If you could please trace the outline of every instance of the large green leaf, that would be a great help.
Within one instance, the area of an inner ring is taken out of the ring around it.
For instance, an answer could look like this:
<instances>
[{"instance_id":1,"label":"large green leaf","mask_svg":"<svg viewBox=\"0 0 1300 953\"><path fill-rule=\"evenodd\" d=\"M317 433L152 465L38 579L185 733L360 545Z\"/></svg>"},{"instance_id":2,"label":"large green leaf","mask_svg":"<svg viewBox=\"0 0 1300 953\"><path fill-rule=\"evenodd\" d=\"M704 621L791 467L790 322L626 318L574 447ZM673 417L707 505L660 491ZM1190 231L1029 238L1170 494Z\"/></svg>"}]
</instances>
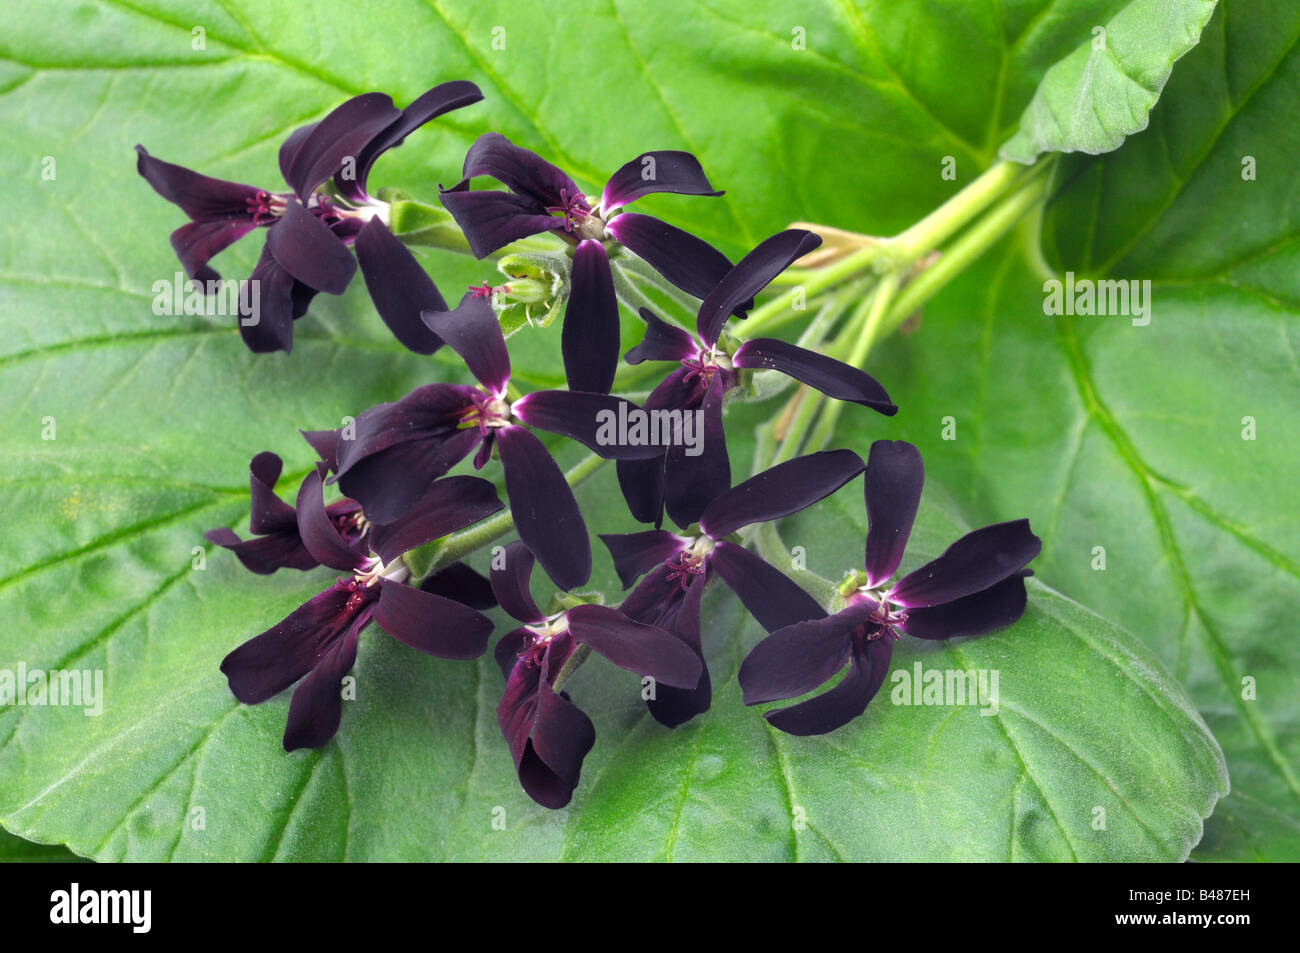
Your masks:
<instances>
[{"instance_id":1,"label":"large green leaf","mask_svg":"<svg viewBox=\"0 0 1300 953\"><path fill-rule=\"evenodd\" d=\"M1184 858L1224 785L1218 748L1176 684L1121 626L1148 636L1119 610L1107 621L1056 593L1075 579L1055 562L1023 623L993 637L945 646L899 645L897 664L1000 669L1003 712L876 705L866 719L821 741L777 737L739 703L732 675L741 653L760 636L723 591L709 595L709 643L719 694L708 717L670 734L643 716L634 679L594 661L571 684L601 732L573 809L548 814L521 795L491 713L501 682L494 667L425 660L373 632L364 639L356 672L360 689L336 742L319 753L281 753L285 699L249 709L233 701L215 667L223 654L322 587L329 573L252 578L219 552L192 568L201 530L246 519L245 463L254 452L275 447L296 476L311 463L296 428L320 427L452 370L450 361L406 355L386 334L360 288L312 306L291 357L248 355L226 322L153 315L151 283L176 271L164 238L180 217L134 176L132 144L217 175L274 186L278 140L354 92L379 87L406 101L436 81L465 76L482 84L488 101L432 125L382 161L375 178L416 192L453 179L472 136L494 128L560 162L590 189L629 157L651 147L696 149L725 199L654 198L651 208L737 254L794 218L883 232L905 226L984 167L1048 65L1075 47L1107 3L820 5L794 19L782 4L503 6L466 2L398 3L358 30L354 11L335 6L93 2L60 4L64 31L48 31L48 10L15 11L0 42L0 112L8 180L24 183L2 246L0 369L10 513L0 591L0 663L105 669L107 708L98 718L67 707L0 710L0 820L12 831L100 858L673 857ZM830 576L854 563L862 514L844 501L833 531L806 530L814 568ZM618 498L608 469L584 493L595 529L611 531ZM518 356L522 380L554 380L555 333ZM960 527L928 509L911 560L935 553ZM426 258L449 295L487 268L432 254ZM962 516L1000 518L1041 513L1037 499L1023 495ZM846 415L855 449L885 429L879 418ZM222 256L228 275L247 272L256 242ZM879 375L906 396L903 360ZM957 181L939 177L944 156L957 158ZM993 475L976 468L975 493L985 494ZM1020 442L1009 448L1031 459L1043 446ZM926 417L906 407L910 438ZM494 806L506 810L506 831L491 827ZM950 367L918 388L962 377ZM206 48L193 50L194 26L203 26ZM749 448L735 439L738 469Z\"/></svg>"},{"instance_id":2,"label":"large green leaf","mask_svg":"<svg viewBox=\"0 0 1300 953\"><path fill-rule=\"evenodd\" d=\"M36 843L21 839L0 829L0 863L49 862L74 862L82 860L62 846Z\"/></svg>"},{"instance_id":3,"label":"large green leaf","mask_svg":"<svg viewBox=\"0 0 1300 953\"><path fill-rule=\"evenodd\" d=\"M1174 63L1196 45L1202 30L1215 8L1216 0L1132 0L1106 24L1095 24L1090 39L1048 70L1022 116L1018 131L1000 150L1004 158L1029 164L1044 152L1081 152L1095 155L1116 149L1128 136L1147 128L1148 116L1170 76Z\"/></svg>"},{"instance_id":4,"label":"large green leaf","mask_svg":"<svg viewBox=\"0 0 1300 953\"><path fill-rule=\"evenodd\" d=\"M1202 44L1179 65L1147 130L1111 156L1066 162L1059 175L1064 191L1049 208L1042 234L1054 267L1084 278L1105 275L1152 280L1152 323L1135 327L1127 317L1045 317L1043 288L1012 252L993 256L927 311L922 332L888 351L886 359L908 369L899 402L934 428L921 441L930 469L955 490L969 519L980 520L1026 509L1044 531L1043 577L1143 638L1187 687L1228 755L1234 790L1209 824L1200 859L1300 859L1300 720L1300 646L1289 635L1300 588L1300 509L1288 486L1294 482L1294 410L1300 399L1295 333L1300 294L1296 238L1300 215L1292 171L1300 137L1292 118L1300 82L1300 11L1269 4L1228 2L1211 21ZM958 440L946 444L935 421L946 413L959 417ZM1106 548L1106 571L1092 568L1095 546ZM1243 179L1246 155L1258 167L1258 178Z\"/></svg>"}]
</instances>

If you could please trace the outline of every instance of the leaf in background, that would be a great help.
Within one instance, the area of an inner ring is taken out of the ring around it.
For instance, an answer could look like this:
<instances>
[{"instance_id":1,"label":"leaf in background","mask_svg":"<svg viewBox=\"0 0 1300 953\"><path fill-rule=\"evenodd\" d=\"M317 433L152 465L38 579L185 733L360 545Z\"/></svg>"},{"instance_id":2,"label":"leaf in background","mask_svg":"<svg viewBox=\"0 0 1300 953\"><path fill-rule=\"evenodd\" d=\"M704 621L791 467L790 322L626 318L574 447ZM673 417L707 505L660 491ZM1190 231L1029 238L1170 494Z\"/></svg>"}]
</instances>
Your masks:
<instances>
[{"instance_id":1,"label":"leaf in background","mask_svg":"<svg viewBox=\"0 0 1300 953\"><path fill-rule=\"evenodd\" d=\"M0 863L49 862L78 862L83 860L72 853L64 846L36 843L24 840L0 829Z\"/></svg>"},{"instance_id":2,"label":"leaf in background","mask_svg":"<svg viewBox=\"0 0 1300 953\"><path fill-rule=\"evenodd\" d=\"M889 427L921 444L929 471L954 492L971 522L1029 514L1044 539L1039 576L1142 638L1190 692L1227 754L1233 789L1210 821L1197 860L1300 859L1300 643L1294 637L1294 608L1300 600L1300 505L1294 493L1296 407L1300 405L1296 334L1300 297L1294 157L1300 150L1300 131L1291 119L1300 82L1300 11L1261 3L1225 2L1207 28L1201 45L1180 63L1147 130L1111 156L1067 160L1058 174L1065 188L1045 214L1042 240L1055 267L1083 278L1102 275L1151 280L1152 323L1136 328L1127 317L1046 317L1042 283L1010 248L990 255L928 307L920 334L895 342L879 356L905 383L890 394L914 416ZM939 420L957 417L957 441L942 441ZM1096 546L1105 547L1106 570L1093 569ZM1255 420L1256 438L1246 441L1246 416Z\"/></svg>"},{"instance_id":3,"label":"leaf in background","mask_svg":"<svg viewBox=\"0 0 1300 953\"><path fill-rule=\"evenodd\" d=\"M673 735L648 724L631 679L593 662L573 683L601 732L574 810L546 813L522 796L491 712L501 687L495 667L428 660L372 632L363 639L356 673L360 690L336 742L321 752L281 753L285 698L252 709L235 703L215 667L222 655L320 589L328 573L252 578L222 552L191 568L203 529L245 525L247 459L273 447L296 477L311 464L296 429L322 426L453 370L453 360L405 354L376 317L359 283L340 299L320 296L297 326L293 357L248 355L229 321L153 314L151 284L177 271L165 239L181 218L134 175L133 144L217 176L276 186L275 148L286 133L363 89L386 89L403 104L439 80L473 78L488 100L430 124L377 164L372 184L400 186L422 200L456 177L464 150L478 133L494 128L566 167L587 190L644 149L693 148L726 198L650 197L646 208L712 241L733 257L793 219L816 220L880 234L901 228L954 192L986 164L1045 69L1121 3L942 2L915 9L827 2L792 18L785 4L495 6L464 1L394 3L359 33L349 12L321 2L270 18L258 3L116 3L62 2L58 32L35 6L12 11L0 47L0 114L14 220L27 224L2 235L0 375L10 525L2 541L0 664L104 668L108 707L97 719L68 708L0 709L0 817L14 829L101 858L293 858L698 856L707 851L774 856L1182 856L1222 786L1214 746L1177 690L1123 633L1044 588L1017 630L933 652L936 663L988 661L1045 677L1039 685L1021 671L1005 717L881 705L850 732L889 773L859 766L837 736L800 747L770 736L727 679L709 718ZM1094 726L1067 719L1071 667L1093 674L1113 716L1153 725L1128 753L1099 748ZM708 602L720 684L758 634L721 592ZM557 334L518 335L517 381L556 381ZM489 264L421 250L446 296L494 275ZM258 252L253 238L217 262L227 276L247 274ZM582 498L619 509L608 469ZM1109 805L1110 835L1091 836L1091 807ZM813 826L793 831L791 783ZM957 157L958 181L938 177L945 155ZM900 364L880 372L892 389L910 372ZM507 808L507 832L490 828L495 805ZM553 35L582 35L583 44L550 45ZM855 445L885 430L874 417ZM55 419L56 440L41 440L45 417ZM492 48L496 26L505 28L506 50ZM868 730L888 718L899 736Z\"/></svg>"},{"instance_id":4,"label":"leaf in background","mask_svg":"<svg viewBox=\"0 0 1300 953\"><path fill-rule=\"evenodd\" d=\"M1082 152L1095 155L1116 149L1128 136L1147 128L1149 113L1158 100L1176 61L1196 45L1201 32L1215 8L1216 0L1132 0L1104 25L1094 25L1091 38L1049 69L1021 117L1018 131L1000 150L1001 157L1028 165L1044 152Z\"/></svg>"}]
</instances>

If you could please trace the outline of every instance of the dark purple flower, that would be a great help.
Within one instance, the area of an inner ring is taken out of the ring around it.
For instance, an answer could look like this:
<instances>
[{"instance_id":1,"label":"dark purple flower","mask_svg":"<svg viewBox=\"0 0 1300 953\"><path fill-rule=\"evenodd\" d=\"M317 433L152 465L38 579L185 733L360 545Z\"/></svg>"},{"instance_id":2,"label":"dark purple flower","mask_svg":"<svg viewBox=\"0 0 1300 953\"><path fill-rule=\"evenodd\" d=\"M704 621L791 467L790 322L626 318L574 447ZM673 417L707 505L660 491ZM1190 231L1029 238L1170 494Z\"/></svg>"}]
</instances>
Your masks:
<instances>
[{"instance_id":1,"label":"dark purple flower","mask_svg":"<svg viewBox=\"0 0 1300 953\"><path fill-rule=\"evenodd\" d=\"M1024 519L986 526L962 537L937 558L886 587L900 563L920 499L925 474L919 452L912 444L879 440L872 445L866 470L865 494L869 525L866 547L864 584L848 594L845 608L834 615L799 622L774 631L750 652L738 672L746 705L802 696L820 687L848 665L847 674L833 688L806 701L763 713L773 726L795 735L823 734L840 727L862 713L881 686L888 671L894 641L903 633L924 639L944 639L985 633L1014 623L1026 609L1025 566L1040 553L1041 543Z\"/></svg>"},{"instance_id":2,"label":"dark purple flower","mask_svg":"<svg viewBox=\"0 0 1300 953\"><path fill-rule=\"evenodd\" d=\"M595 732L590 720L555 683L580 645L588 647L620 667L664 685L687 688L698 683L702 666L696 654L668 631L632 620L618 610L600 605L579 605L548 616L537 607L528 589L534 557L521 540L506 548L504 568L492 570L492 590L502 609L524 624L503 637L494 651L507 683L498 710L498 723L511 750L521 785L534 800L549 808L566 806L578 782L582 760L595 742Z\"/></svg>"},{"instance_id":3,"label":"dark purple flower","mask_svg":"<svg viewBox=\"0 0 1300 953\"><path fill-rule=\"evenodd\" d=\"M898 411L881 385L864 371L816 352L771 338L754 338L729 351L720 344L724 323L741 302L749 301L790 264L818 246L822 240L813 233L793 228L766 239L730 270L703 300L697 318L697 336L663 321L646 308L639 311L648 328L642 342L625 355L630 365L648 361L673 361L679 364L654 390L645 405L647 409L702 411L706 436L701 454L689 457L681 446L670 446L661 459L618 463L620 484L633 515L642 522L661 523L663 509L681 527L696 521L707 503L730 485L730 466L722 423L722 408L727 392L740 385L740 370L775 369L834 398L864 405L890 417Z\"/></svg>"},{"instance_id":4,"label":"dark purple flower","mask_svg":"<svg viewBox=\"0 0 1300 953\"><path fill-rule=\"evenodd\" d=\"M384 93L365 93L342 104L319 122L296 130L282 145L278 154L281 172L292 191L281 193L212 178L155 158L137 144L137 170L160 195L179 206L192 220L172 233L171 242L188 276L202 284L221 277L208 263L213 256L258 227L267 228L267 241L249 280L258 282L241 295L240 331L251 351L291 350L294 319L303 316L316 292L343 293L359 265L379 314L402 343L418 353L431 354L441 343L418 318L422 310L447 307L430 277L384 223L389 205L370 196L365 187L374 160L424 123L448 111L479 101L483 96L474 84L457 80L434 87L402 110ZM257 294L257 310L249 308L250 294ZM355 245L356 261L348 248Z\"/></svg>"},{"instance_id":5,"label":"dark purple flower","mask_svg":"<svg viewBox=\"0 0 1300 953\"><path fill-rule=\"evenodd\" d=\"M795 513L830 495L864 471L863 461L852 451L835 449L801 456L763 471L711 500L700 517L698 536L682 536L655 529L633 534L601 536L626 587L645 574L645 578L619 607L627 617L670 631L688 645L703 662L699 614L704 587L715 572L732 589L755 619L769 632L808 619L826 615L822 608L784 573L725 537L748 525L773 520ZM711 691L706 668L698 685L689 689L660 688L649 706L655 719L672 728L709 708Z\"/></svg>"},{"instance_id":6,"label":"dark purple flower","mask_svg":"<svg viewBox=\"0 0 1300 953\"><path fill-rule=\"evenodd\" d=\"M647 152L625 164L608 180L598 201L586 197L567 174L529 151L516 146L495 132L481 136L467 153L461 182L442 192L443 203L462 228L474 253L481 258L519 239L550 230L576 244L569 299L564 320L562 346L568 385L573 390L608 393L614 379L619 341L618 307L606 246L616 241L644 259L672 284L702 299L731 268L729 259L706 242L650 216L622 211L631 202L654 192L717 196L694 155L679 151ZM471 178L487 174L508 187L509 192L469 190ZM739 316L752 302L741 299L732 305Z\"/></svg>"},{"instance_id":7,"label":"dark purple flower","mask_svg":"<svg viewBox=\"0 0 1300 953\"><path fill-rule=\"evenodd\" d=\"M410 574L399 554L386 559L359 550L357 541L341 536L322 499L324 465L320 465L305 478L299 492L296 517L301 543L318 563L349 574L295 610L279 623L230 652L220 664L233 694L244 704L260 704L296 682L283 741L285 750L325 745L337 731L341 715L340 682L355 662L359 632L372 621L402 643L422 652L443 658L468 659L482 655L492 628L490 620L463 602L485 603L481 577L459 564L431 577L417 589L406 584ZM441 525L434 526L426 511L424 527L440 536L481 518L482 504L463 500L456 513L444 510Z\"/></svg>"},{"instance_id":8,"label":"dark purple flower","mask_svg":"<svg viewBox=\"0 0 1300 953\"><path fill-rule=\"evenodd\" d=\"M262 452L250 461L250 488L251 500L250 531L256 538L244 541L228 528L218 528L203 534L210 542L233 551L245 567L254 573L269 574L281 568L308 570L321 564L302 542L295 508L278 497L273 490L282 472L282 460L273 452ZM355 545L363 535L364 527L360 504L344 498L324 508L337 533L349 545Z\"/></svg>"},{"instance_id":9,"label":"dark purple flower","mask_svg":"<svg viewBox=\"0 0 1300 953\"><path fill-rule=\"evenodd\" d=\"M590 542L577 502L558 465L527 425L577 439L598 454L612 458L641 458L660 453L662 448L603 441L601 417L636 405L606 394L538 390L511 403L506 397L511 365L502 333L489 301L470 292L453 312L424 312L424 318L434 332L462 356L481 387L437 383L417 388L399 401L370 408L357 417L355 439L332 441L318 437L336 457L338 482L347 495L360 501L370 519L388 521L400 518L426 491L428 484L477 449L473 464L481 470L496 448L503 464L505 484L518 532L559 587L569 590L586 582L591 570Z\"/></svg>"}]
</instances>

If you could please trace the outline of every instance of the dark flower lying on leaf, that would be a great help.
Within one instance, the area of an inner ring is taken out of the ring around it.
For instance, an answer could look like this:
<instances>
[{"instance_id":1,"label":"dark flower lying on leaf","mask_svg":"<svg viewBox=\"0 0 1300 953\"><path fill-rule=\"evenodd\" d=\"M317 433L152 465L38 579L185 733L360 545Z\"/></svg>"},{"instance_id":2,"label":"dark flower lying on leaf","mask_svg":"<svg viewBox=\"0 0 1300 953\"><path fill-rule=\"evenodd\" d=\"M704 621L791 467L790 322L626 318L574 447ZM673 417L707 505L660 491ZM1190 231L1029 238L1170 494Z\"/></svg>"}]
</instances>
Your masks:
<instances>
[{"instance_id":1,"label":"dark flower lying on leaf","mask_svg":"<svg viewBox=\"0 0 1300 953\"><path fill-rule=\"evenodd\" d=\"M506 547L504 568L491 572L492 591L501 608L524 625L502 637L494 652L507 683L497 711L499 726L511 750L521 785L534 800L546 807L557 808L567 805L578 782L582 761L594 743L595 731L589 719L555 683L580 646L595 651L620 667L664 685L688 689L698 682L702 666L696 654L675 636L659 628L634 621L616 609L594 604L579 605L549 616L542 612L531 597L529 586L534 558L522 541Z\"/></svg>"},{"instance_id":2,"label":"dark flower lying on leaf","mask_svg":"<svg viewBox=\"0 0 1300 953\"><path fill-rule=\"evenodd\" d=\"M603 537L624 587L648 573L619 608L627 617L674 632L703 661L699 621L700 600L709 578L715 573L732 589L755 619L769 632L825 614L817 602L784 573L725 537L749 525L782 518L820 501L862 473L865 464L850 450L833 450L801 456L761 472L710 501L700 518L698 535L682 536L659 530ZM688 689L661 688L648 704L655 719L672 728L707 710L711 701L710 681L705 667L698 684Z\"/></svg>"},{"instance_id":3,"label":"dark flower lying on leaf","mask_svg":"<svg viewBox=\"0 0 1300 953\"><path fill-rule=\"evenodd\" d=\"M722 421L722 407L726 392L739 385L739 370L775 369L834 398L868 406L890 417L898 411L885 390L874 378L857 368L818 353L774 339L756 338L745 342L728 354L719 344L725 322L741 302L749 301L789 265L822 243L820 237L810 232L791 228L765 240L731 269L703 300L697 318L697 336L663 321L644 307L639 313L648 326L642 342L625 355L630 365L648 361L673 361L681 364L657 386L645 403L646 410L702 410L705 436L702 454L689 457L681 446L671 446L662 457L649 461L619 462L619 481L634 517L659 526L664 508L680 527L697 521L706 504L731 485L730 467Z\"/></svg>"},{"instance_id":4,"label":"dark flower lying on leaf","mask_svg":"<svg viewBox=\"0 0 1300 953\"><path fill-rule=\"evenodd\" d=\"M308 570L321 564L302 542L295 508L279 498L273 490L282 472L282 458L271 452L262 452L250 461L250 491L251 499L250 530L256 538L244 541L228 528L218 528L205 533L205 538L215 544L233 551L245 567L254 573L269 574L281 568ZM357 543L364 532L365 525L360 505L354 501L343 499L327 505L326 511L336 531L350 545Z\"/></svg>"},{"instance_id":5,"label":"dark flower lying on leaf","mask_svg":"<svg viewBox=\"0 0 1300 953\"><path fill-rule=\"evenodd\" d=\"M303 315L317 292L342 294L359 264L377 310L399 340L417 353L430 354L442 343L419 320L420 311L447 307L431 278L385 224L388 205L369 196L365 186L373 162L425 122L483 98L475 84L456 80L433 88L402 110L384 93L367 93L348 100L317 123L296 130L279 149L280 172L293 191L280 193L213 178L155 158L139 145L137 170L160 195L179 206L192 220L173 232L170 240L188 276L202 284L220 277L208 263L213 256L260 226L268 229L266 243L251 276L258 307L250 309L248 293L241 296L240 330L248 347L256 352L292 349L293 321ZM355 244L357 261L347 249Z\"/></svg>"},{"instance_id":6,"label":"dark flower lying on leaf","mask_svg":"<svg viewBox=\"0 0 1300 953\"><path fill-rule=\"evenodd\" d=\"M730 260L706 242L650 216L623 212L626 205L653 192L717 196L694 155L678 151L647 152L625 164L610 178L595 205L563 171L496 133L482 135L467 153L461 182L442 192L442 201L464 232L472 250L480 259L521 238L551 230L576 243L569 299L561 335L567 383L574 390L607 393L612 386L618 358L620 317L605 243L617 241L648 262L667 280L696 297L704 297L731 268ZM511 191L469 190L471 178L490 175ZM741 300L732 305L739 316L751 302Z\"/></svg>"},{"instance_id":7,"label":"dark flower lying on leaf","mask_svg":"<svg viewBox=\"0 0 1300 953\"><path fill-rule=\"evenodd\" d=\"M871 448L866 470L865 495L869 523L865 561L865 584L848 594L845 608L833 615L800 621L773 632L750 652L738 672L746 705L798 697L813 691L848 666L847 674L831 689L802 703L764 713L776 728L797 735L822 734L836 729L863 713L887 676L894 641L903 633L924 639L943 639L980 634L1010 625L1022 615L1026 605L1025 566L1040 553L1041 543L1024 519L987 526L963 536L938 557L885 589L883 585L898 568L912 527L925 477L918 449L906 442L876 441Z\"/></svg>"},{"instance_id":8,"label":"dark flower lying on leaf","mask_svg":"<svg viewBox=\"0 0 1300 953\"><path fill-rule=\"evenodd\" d=\"M402 551L467 526L501 507L492 485L472 477L455 477L434 486L418 516L395 527L368 527L361 536L345 537L323 501L322 484L325 467L321 464L304 479L297 498L296 519L300 543L318 563L350 574L304 604L279 623L227 654L221 666L234 696L248 705L265 701L296 682L283 741L285 750L325 745L337 731L341 715L340 681L355 662L359 632L372 620L399 641L427 654L454 659L475 658L484 652L493 623L465 602L487 607L481 577L459 564L426 580L418 589L406 584L410 572L399 556ZM433 497L456 479L484 485L492 498L487 500L481 487L461 482L440 500Z\"/></svg>"},{"instance_id":9,"label":"dark flower lying on leaf","mask_svg":"<svg viewBox=\"0 0 1300 953\"><path fill-rule=\"evenodd\" d=\"M480 469L498 449L517 531L558 586L569 590L586 582L591 572L590 540L578 504L557 463L525 424L576 439L599 455L612 458L643 458L661 453L661 448L602 442L598 423L601 412L618 413L621 405L636 406L606 394L559 391L536 391L511 403L506 397L511 368L505 340L489 301L470 292L452 312L425 312L425 320L464 360L481 387L439 383L419 387L399 401L370 408L357 416L355 439L333 441L337 479L345 494L361 502L368 518L383 521L399 520L421 497L431 483L477 448L474 464Z\"/></svg>"}]
</instances>

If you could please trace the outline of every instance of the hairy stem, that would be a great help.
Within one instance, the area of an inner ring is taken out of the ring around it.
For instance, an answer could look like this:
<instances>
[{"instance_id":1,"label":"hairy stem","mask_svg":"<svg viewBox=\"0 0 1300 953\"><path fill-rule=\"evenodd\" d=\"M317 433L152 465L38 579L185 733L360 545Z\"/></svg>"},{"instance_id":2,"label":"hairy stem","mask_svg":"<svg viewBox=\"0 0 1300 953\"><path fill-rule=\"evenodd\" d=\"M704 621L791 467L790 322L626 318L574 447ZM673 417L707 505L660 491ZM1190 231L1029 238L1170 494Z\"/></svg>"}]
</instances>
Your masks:
<instances>
[{"instance_id":1,"label":"hairy stem","mask_svg":"<svg viewBox=\"0 0 1300 953\"><path fill-rule=\"evenodd\" d=\"M576 670L583 664L590 654L591 650L588 646L579 644L565 662L553 683L553 690L557 695L561 692L564 685Z\"/></svg>"}]
</instances>

